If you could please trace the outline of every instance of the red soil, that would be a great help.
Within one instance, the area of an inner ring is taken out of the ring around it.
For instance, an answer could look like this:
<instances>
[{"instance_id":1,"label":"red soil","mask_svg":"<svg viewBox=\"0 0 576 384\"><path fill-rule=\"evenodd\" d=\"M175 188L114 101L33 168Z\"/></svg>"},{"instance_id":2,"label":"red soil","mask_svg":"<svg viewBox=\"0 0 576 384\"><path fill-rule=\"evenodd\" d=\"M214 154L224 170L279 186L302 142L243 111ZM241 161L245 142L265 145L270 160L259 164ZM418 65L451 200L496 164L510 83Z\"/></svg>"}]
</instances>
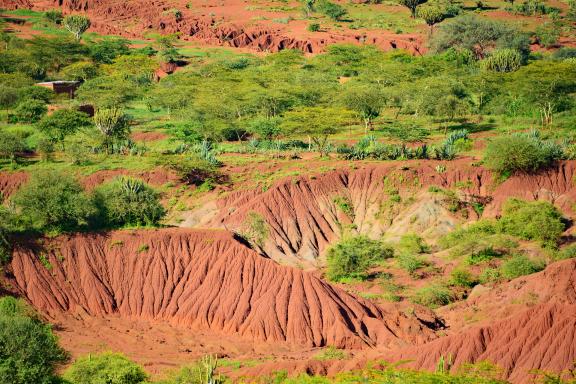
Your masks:
<instances>
[{"instance_id":1,"label":"red soil","mask_svg":"<svg viewBox=\"0 0 576 384\"><path fill-rule=\"evenodd\" d=\"M33 8L44 9L60 6L66 12L84 12L90 15L92 22L92 30L105 34L114 34L129 37L141 37L153 29L165 33L179 33L182 40L199 42L203 44L229 46L239 48L247 48L264 52L274 52L285 49L298 49L308 53L320 52L329 44L335 43L374 44L386 50L400 48L416 53L424 50L421 36L414 34L399 35L384 31L362 31L354 30L330 31L311 33L306 31L308 20L294 20L285 25L271 22L274 18L278 19L287 17L288 13L263 9L248 9L248 3L241 0L235 0L223 2L211 1L200 1L136 0L123 1L107 0L32 0ZM168 11L176 8L183 14L179 20ZM193 5L189 9L185 6L189 3Z\"/></svg>"},{"instance_id":2,"label":"red soil","mask_svg":"<svg viewBox=\"0 0 576 384\"><path fill-rule=\"evenodd\" d=\"M503 320L495 322L488 326L478 327L459 334L442 338L417 348L411 348L398 352L386 354L384 357L392 361L413 360L408 366L419 369L434 370L442 355L446 362L450 356L455 370L464 363L489 361L503 369L504 377L515 383L525 383L529 381L530 371L535 369L556 372L560 372L573 368L576 357L576 305L565 305L550 303L538 305L519 314Z\"/></svg>"},{"instance_id":3,"label":"red soil","mask_svg":"<svg viewBox=\"0 0 576 384\"><path fill-rule=\"evenodd\" d=\"M499 215L503 204L510 196L530 200L546 200L555 204L569 217L572 213L572 206L576 200L576 188L573 182L576 166L574 161L562 162L550 169L535 175L520 175L511 177L501 184L494 183L492 173L480 167L469 166L469 158L456 161L447 163L432 161L391 162L366 165L361 169L344 168L320 175L292 178L278 182L266 191L256 190L234 192L217 202L220 212L211 222L210 226L223 226L227 228L242 229L250 212L256 212L266 220L270 233L264 249L269 256L282 262L315 266L317 258L328 245L340 237L343 225L353 223L359 232L379 236L397 224L405 227L405 212L398 211L389 221L382 218L382 206L389 198L389 190L398 189L402 197L415 199L418 193L432 185L444 188L457 189L462 200L481 199L487 203L483 217L493 217ZM408 212L420 222L420 226L413 229L424 232L436 223L438 214L430 215L423 211L431 210L429 201L422 200L422 209ZM345 198L351 203L353 213L348 216L334 199ZM458 222L446 216L447 229ZM435 168L440 164L447 169L440 173Z\"/></svg>"},{"instance_id":4,"label":"red soil","mask_svg":"<svg viewBox=\"0 0 576 384\"><path fill-rule=\"evenodd\" d=\"M131 139L135 141L142 141L144 142L157 141L165 139L169 137L167 134L160 132L150 131L152 132L135 132L131 134Z\"/></svg>"},{"instance_id":5,"label":"red soil","mask_svg":"<svg viewBox=\"0 0 576 384\"><path fill-rule=\"evenodd\" d=\"M441 357L452 363L452 370L457 371L462 364L488 361L502 369L502 377L514 383L529 383L534 376L530 371L537 370L561 373L574 368L576 357L576 260L567 260L552 264L540 273L519 278L495 288L488 292L441 309L442 313L451 313L451 318L468 316L467 309L487 315L484 324L465 329L416 347L379 351L365 351L348 360L321 362L313 360L285 361L264 364L232 373L233 377L254 376L271 373L280 369L285 369L295 374L301 372L332 375L345 370L363 368L367 362L381 359L391 362L404 361L403 367L434 371ZM537 292L538 301L530 303L522 302L527 293ZM451 328L454 323L448 322Z\"/></svg>"},{"instance_id":6,"label":"red soil","mask_svg":"<svg viewBox=\"0 0 576 384\"><path fill-rule=\"evenodd\" d=\"M576 305L576 258L551 264L543 271L538 273L518 278L506 284L491 288L483 286L477 286L467 300L442 308L438 312L447 322L452 332L459 331L469 322L484 324L519 313L534 305L546 303L554 303L570 305Z\"/></svg>"},{"instance_id":7,"label":"red soil","mask_svg":"<svg viewBox=\"0 0 576 384\"><path fill-rule=\"evenodd\" d=\"M0 195L6 198L10 196L23 184L28 180L28 174L24 172L0 172Z\"/></svg>"},{"instance_id":8,"label":"red soil","mask_svg":"<svg viewBox=\"0 0 576 384\"><path fill-rule=\"evenodd\" d=\"M243 336L257 341L276 342L314 346L332 345L344 348L363 348L369 346L396 346L423 342L434 337L433 331L415 317L398 312L387 312L372 303L352 296L305 272L292 268L280 266L268 259L263 258L238 242L228 232L208 230L200 231L167 229L163 230L65 236L50 242L36 250L33 245L16 247L11 265L14 280L11 284L40 311L51 318L66 313L82 313L98 317L114 315L124 318L166 322L180 327ZM48 268L39 260L39 253L51 264Z\"/></svg>"},{"instance_id":9,"label":"red soil","mask_svg":"<svg viewBox=\"0 0 576 384\"><path fill-rule=\"evenodd\" d=\"M98 171L82 179L82 183L87 190L91 190L103 183L111 180L119 176L129 176L140 179L147 183L158 187L166 184L167 183L179 183L179 177L175 174L162 168L157 168L150 171L135 172L124 169L106 170Z\"/></svg>"}]
</instances>

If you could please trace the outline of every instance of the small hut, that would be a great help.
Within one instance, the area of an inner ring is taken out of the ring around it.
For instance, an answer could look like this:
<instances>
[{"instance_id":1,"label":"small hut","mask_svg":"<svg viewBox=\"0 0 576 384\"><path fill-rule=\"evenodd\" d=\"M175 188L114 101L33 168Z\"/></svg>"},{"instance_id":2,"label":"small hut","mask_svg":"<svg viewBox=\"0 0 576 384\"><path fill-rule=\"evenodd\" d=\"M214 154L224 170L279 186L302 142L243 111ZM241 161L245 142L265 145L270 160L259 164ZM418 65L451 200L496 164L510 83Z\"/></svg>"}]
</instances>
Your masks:
<instances>
[{"instance_id":1,"label":"small hut","mask_svg":"<svg viewBox=\"0 0 576 384\"><path fill-rule=\"evenodd\" d=\"M80 81L52 81L50 82L46 82L38 83L35 85L47 88L53 90L57 94L68 94L71 99L75 97L75 92L80 85Z\"/></svg>"}]
</instances>

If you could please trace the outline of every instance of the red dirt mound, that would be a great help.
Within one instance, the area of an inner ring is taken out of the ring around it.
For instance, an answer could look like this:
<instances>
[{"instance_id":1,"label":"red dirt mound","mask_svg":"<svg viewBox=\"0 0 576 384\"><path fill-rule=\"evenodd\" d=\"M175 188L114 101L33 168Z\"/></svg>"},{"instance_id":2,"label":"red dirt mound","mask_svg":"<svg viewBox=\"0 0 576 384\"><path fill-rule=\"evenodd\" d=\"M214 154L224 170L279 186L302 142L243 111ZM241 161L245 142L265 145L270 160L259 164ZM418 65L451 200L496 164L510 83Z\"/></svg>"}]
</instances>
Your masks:
<instances>
[{"instance_id":1,"label":"red dirt mound","mask_svg":"<svg viewBox=\"0 0 576 384\"><path fill-rule=\"evenodd\" d=\"M368 346L387 346L423 342L433 337L433 332L414 317L397 312L388 313L372 303L352 296L307 273L294 268L284 267L262 257L238 242L226 231L162 230L67 236L50 242L40 250L30 247L16 247L11 265L15 287L38 309L48 315L66 312L102 316L116 314L122 317L166 321L184 327L245 336L255 340L274 342L282 341L310 346L332 345L345 348L362 348Z\"/></svg>"},{"instance_id":2,"label":"red dirt mound","mask_svg":"<svg viewBox=\"0 0 576 384\"><path fill-rule=\"evenodd\" d=\"M452 332L462 328L471 322L483 324L515 314L537 304L552 303L576 305L576 258L550 264L544 271L515 279L506 284L496 286L492 288L477 286L467 300L443 308L438 311L441 316L446 319Z\"/></svg>"},{"instance_id":3,"label":"red dirt mound","mask_svg":"<svg viewBox=\"0 0 576 384\"><path fill-rule=\"evenodd\" d=\"M8 197L18 190L18 188L28 180L28 174L24 172L0 172L0 195L6 198Z\"/></svg>"},{"instance_id":4,"label":"red dirt mound","mask_svg":"<svg viewBox=\"0 0 576 384\"><path fill-rule=\"evenodd\" d=\"M377 165L367 165L361 169L354 170L344 168L317 176L286 179L275 184L265 191L255 189L232 193L218 202L220 213L209 225L238 229L245 225L247 214L253 211L261 215L268 224L270 235L264 247L265 252L272 258L294 264L303 263L308 266L314 266L318 257L329 244L339 238L343 226L353 223L360 233L379 236L410 214L420 227L406 228L406 231L424 232L434 218L430 216L430 199L415 199L421 207L408 211L391 209L388 203L397 190L404 201L414 201L417 194L432 185L455 190L463 201L478 199L485 203L484 217L493 217L499 214L503 204L509 197L517 197L529 200L548 200L555 204L568 216L572 215L571 206L576 200L576 187L572 181L576 170L576 161L561 162L555 167L535 175L520 175L511 177L502 184L494 183L491 173L483 168L471 166L468 158L448 163L431 161L421 162L390 162ZM441 217L442 221L453 226L457 221L448 221ZM439 173L436 165L441 165L446 169ZM431 237L437 237L440 233L433 233ZM403 205L395 204L398 209Z\"/></svg>"},{"instance_id":5,"label":"red dirt mound","mask_svg":"<svg viewBox=\"0 0 576 384\"><path fill-rule=\"evenodd\" d=\"M504 376L514 383L525 383L529 381L531 369L558 372L573 368L576 360L576 305L564 305L553 303L539 305L512 317L496 322L489 326L475 328L463 333L442 338L417 348L410 348L384 357L390 360L413 360L409 366L419 369L434 370L442 355L446 362L451 355L454 371L463 363L472 362L489 361L503 369Z\"/></svg>"}]
</instances>

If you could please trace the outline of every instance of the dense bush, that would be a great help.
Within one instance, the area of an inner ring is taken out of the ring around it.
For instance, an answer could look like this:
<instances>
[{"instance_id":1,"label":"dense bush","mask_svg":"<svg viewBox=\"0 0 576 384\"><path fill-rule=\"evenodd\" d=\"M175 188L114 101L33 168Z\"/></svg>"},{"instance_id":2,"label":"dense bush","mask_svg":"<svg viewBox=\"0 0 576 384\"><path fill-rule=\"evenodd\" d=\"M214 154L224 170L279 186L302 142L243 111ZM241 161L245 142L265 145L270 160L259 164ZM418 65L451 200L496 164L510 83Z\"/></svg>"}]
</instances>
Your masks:
<instances>
[{"instance_id":1,"label":"dense bush","mask_svg":"<svg viewBox=\"0 0 576 384\"><path fill-rule=\"evenodd\" d=\"M157 225L164 216L166 212L160 203L159 194L141 180L127 177L119 177L111 182L104 184L96 189L95 194L95 200L106 226L121 226L130 225L134 226L143 225Z\"/></svg>"},{"instance_id":2,"label":"dense bush","mask_svg":"<svg viewBox=\"0 0 576 384\"><path fill-rule=\"evenodd\" d=\"M565 228L562 218L562 214L550 202L540 201L528 202L516 199L509 199L504 205L501 219L498 222L497 227L500 232L506 233L527 240L535 240L544 245L555 246L560 238Z\"/></svg>"},{"instance_id":3,"label":"dense bush","mask_svg":"<svg viewBox=\"0 0 576 384\"><path fill-rule=\"evenodd\" d=\"M365 236L360 235L346 238L328 249L327 254L327 277L333 281L338 281L349 278L356 279L361 279L366 278L368 270L378 262L393 257L393 249L380 241L372 240Z\"/></svg>"},{"instance_id":4,"label":"dense bush","mask_svg":"<svg viewBox=\"0 0 576 384\"><path fill-rule=\"evenodd\" d=\"M324 14L332 19L336 21L341 19L347 12L345 8L338 4L327 0L322 0L318 2L316 9L320 12Z\"/></svg>"},{"instance_id":5,"label":"dense bush","mask_svg":"<svg viewBox=\"0 0 576 384\"><path fill-rule=\"evenodd\" d=\"M54 141L59 142L63 144L65 138L83 128L86 128L92 126L92 121L85 113L69 109L61 109L53 112L51 115L43 117L39 122L37 126L39 130Z\"/></svg>"},{"instance_id":6,"label":"dense bush","mask_svg":"<svg viewBox=\"0 0 576 384\"><path fill-rule=\"evenodd\" d=\"M522 58L521 53L514 49L499 49L492 52L491 55L484 59L481 63L483 69L496 72L512 72L518 70L522 64Z\"/></svg>"},{"instance_id":7,"label":"dense bush","mask_svg":"<svg viewBox=\"0 0 576 384\"><path fill-rule=\"evenodd\" d=\"M466 288L470 288L477 284L477 280L469 270L461 267L453 270L450 277L450 283L455 286Z\"/></svg>"},{"instance_id":8,"label":"dense bush","mask_svg":"<svg viewBox=\"0 0 576 384\"><path fill-rule=\"evenodd\" d=\"M544 263L535 261L530 259L526 256L521 254L516 254L502 264L500 268L502 277L509 279L513 279L522 276L527 275L541 271L544 267Z\"/></svg>"},{"instance_id":9,"label":"dense bush","mask_svg":"<svg viewBox=\"0 0 576 384\"><path fill-rule=\"evenodd\" d=\"M206 182L218 182L222 177L215 166L210 164L210 163L195 156L191 157L164 156L158 163L176 172L181 179L183 181L189 184L199 186Z\"/></svg>"},{"instance_id":10,"label":"dense bush","mask_svg":"<svg viewBox=\"0 0 576 384\"><path fill-rule=\"evenodd\" d=\"M18 155L25 151L26 147L24 140L19 136L12 133L0 130L0 159L8 159L11 163L17 159Z\"/></svg>"},{"instance_id":11,"label":"dense bush","mask_svg":"<svg viewBox=\"0 0 576 384\"><path fill-rule=\"evenodd\" d=\"M48 109L45 103L42 101L34 99L25 99L19 103L14 111L13 120L17 122L28 123L34 123L38 121L47 113Z\"/></svg>"},{"instance_id":12,"label":"dense bush","mask_svg":"<svg viewBox=\"0 0 576 384\"><path fill-rule=\"evenodd\" d=\"M487 167L503 175L519 172L531 173L551 165L555 161L563 157L562 147L552 142L541 140L537 135L529 134L514 134L509 136L498 137L489 142L485 150L484 161Z\"/></svg>"},{"instance_id":13,"label":"dense bush","mask_svg":"<svg viewBox=\"0 0 576 384\"><path fill-rule=\"evenodd\" d=\"M11 297L2 297L0 301L0 381L4 384L56 384L55 370L56 366L65 361L67 357L65 353L58 345L56 336L52 332L50 327L29 316L29 312L24 303Z\"/></svg>"},{"instance_id":14,"label":"dense bush","mask_svg":"<svg viewBox=\"0 0 576 384\"><path fill-rule=\"evenodd\" d=\"M449 304L454 298L452 292L446 287L440 284L431 284L433 285L426 286L419 289L413 294L412 300L416 303L433 308Z\"/></svg>"},{"instance_id":15,"label":"dense bush","mask_svg":"<svg viewBox=\"0 0 576 384\"><path fill-rule=\"evenodd\" d=\"M105 352L97 355L92 355L76 360L66 371L63 376L72 383L77 384L136 384L143 383L147 380L147 375L141 366L131 361L121 354L109 352Z\"/></svg>"},{"instance_id":16,"label":"dense bush","mask_svg":"<svg viewBox=\"0 0 576 384\"><path fill-rule=\"evenodd\" d=\"M12 199L25 223L31 228L39 230L57 231L73 230L87 225L90 218L95 215L96 210L92 201L88 198L75 178L67 174L55 171L42 171L32 175L29 181L16 193Z\"/></svg>"}]
</instances>

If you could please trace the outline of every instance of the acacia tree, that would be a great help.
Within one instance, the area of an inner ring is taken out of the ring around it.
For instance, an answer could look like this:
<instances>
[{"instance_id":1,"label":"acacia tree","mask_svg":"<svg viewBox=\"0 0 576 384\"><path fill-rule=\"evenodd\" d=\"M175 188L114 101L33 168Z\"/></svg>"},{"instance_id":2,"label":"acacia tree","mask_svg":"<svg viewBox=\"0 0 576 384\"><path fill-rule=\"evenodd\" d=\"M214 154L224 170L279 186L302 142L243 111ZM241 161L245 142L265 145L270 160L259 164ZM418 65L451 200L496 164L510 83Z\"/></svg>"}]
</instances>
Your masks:
<instances>
[{"instance_id":1,"label":"acacia tree","mask_svg":"<svg viewBox=\"0 0 576 384\"><path fill-rule=\"evenodd\" d=\"M309 139L309 144L314 143L320 153L321 157L327 155L329 146L328 140L329 136L336 133L349 123L354 116L353 112L345 109L316 107L300 107L293 110L285 112L283 121L281 127L287 133L293 135L307 135Z\"/></svg>"},{"instance_id":2,"label":"acacia tree","mask_svg":"<svg viewBox=\"0 0 576 384\"><path fill-rule=\"evenodd\" d=\"M64 26L68 31L74 35L75 39L79 41L82 35L91 25L90 19L85 16L81 15L69 15L64 18L63 23Z\"/></svg>"},{"instance_id":3,"label":"acacia tree","mask_svg":"<svg viewBox=\"0 0 576 384\"><path fill-rule=\"evenodd\" d=\"M416 18L417 12L417 8L420 4L424 4L429 0L399 0L399 4L404 6L408 8L411 12L411 16L412 18Z\"/></svg>"},{"instance_id":4,"label":"acacia tree","mask_svg":"<svg viewBox=\"0 0 576 384\"><path fill-rule=\"evenodd\" d=\"M128 117L124 114L122 110L118 108L110 108L108 109L100 109L95 112L94 119L94 123L104 138L104 146L108 152L110 148L110 144L115 140L127 138L130 132Z\"/></svg>"},{"instance_id":5,"label":"acacia tree","mask_svg":"<svg viewBox=\"0 0 576 384\"><path fill-rule=\"evenodd\" d=\"M309 18L314 11L315 9L315 1L317 0L302 0L304 15L305 13L306 18Z\"/></svg>"},{"instance_id":6,"label":"acacia tree","mask_svg":"<svg viewBox=\"0 0 576 384\"><path fill-rule=\"evenodd\" d=\"M379 116L386 102L384 94L376 86L364 86L360 87L348 87L343 94L343 104L349 109L357 113L357 115L361 117L365 126L365 134L372 125L372 121Z\"/></svg>"},{"instance_id":7,"label":"acacia tree","mask_svg":"<svg viewBox=\"0 0 576 384\"><path fill-rule=\"evenodd\" d=\"M92 122L85 113L73 110L64 109L62 110L57 110L52 114L44 117L37 125L38 129L48 136L53 142L60 142L62 146L62 150L65 150L64 141L67 136L76 132L80 129L92 126Z\"/></svg>"},{"instance_id":8,"label":"acacia tree","mask_svg":"<svg viewBox=\"0 0 576 384\"><path fill-rule=\"evenodd\" d=\"M430 28L430 35L432 35L434 25L444 20L445 16L444 12L440 8L436 7L426 7L418 9L418 17L422 18Z\"/></svg>"}]
</instances>

